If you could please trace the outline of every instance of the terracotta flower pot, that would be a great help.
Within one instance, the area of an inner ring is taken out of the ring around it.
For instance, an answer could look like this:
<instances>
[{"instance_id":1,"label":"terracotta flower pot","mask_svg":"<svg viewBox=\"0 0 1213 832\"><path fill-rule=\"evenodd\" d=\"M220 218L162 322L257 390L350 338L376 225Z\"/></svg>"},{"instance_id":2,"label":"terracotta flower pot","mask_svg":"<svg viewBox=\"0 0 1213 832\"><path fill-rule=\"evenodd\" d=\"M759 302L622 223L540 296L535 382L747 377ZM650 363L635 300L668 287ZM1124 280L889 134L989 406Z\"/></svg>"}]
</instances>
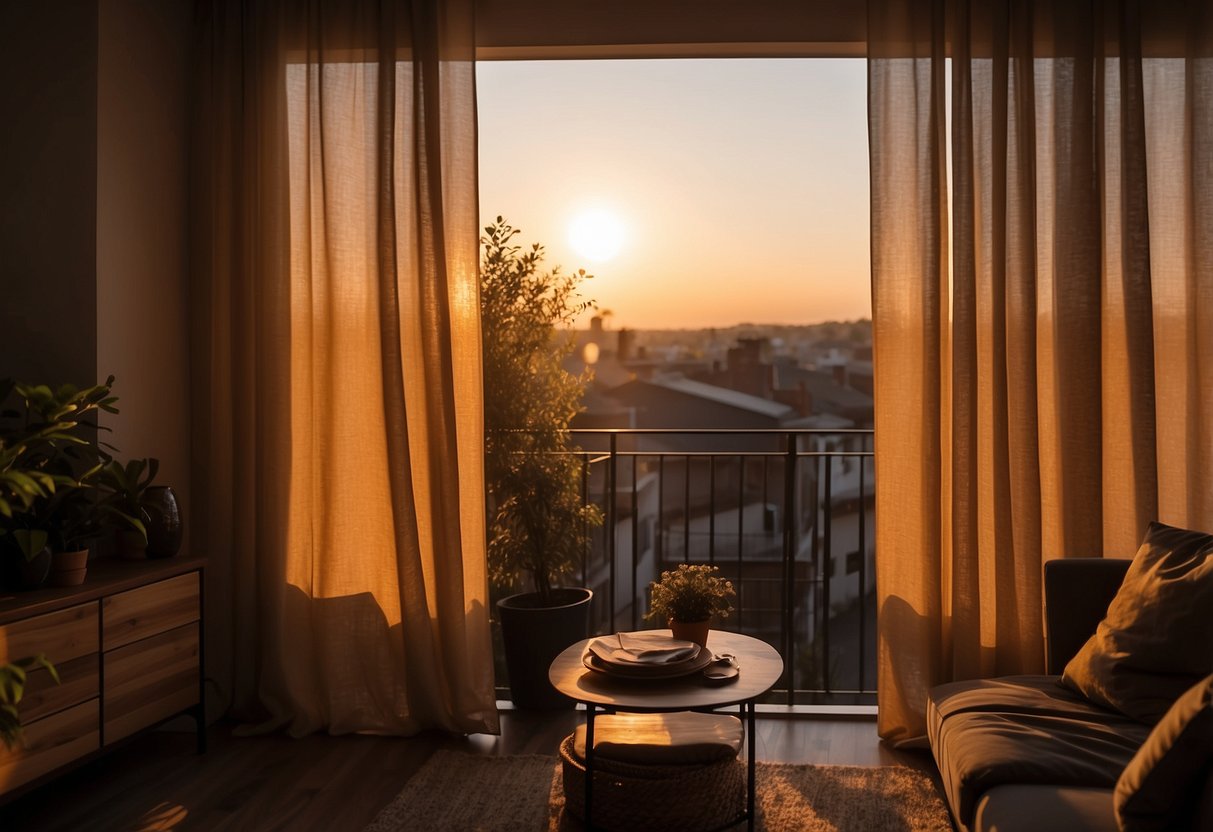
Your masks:
<instances>
[{"instance_id":1,"label":"terracotta flower pot","mask_svg":"<svg viewBox=\"0 0 1213 832\"><path fill-rule=\"evenodd\" d=\"M50 584L54 586L63 587L80 585L85 580L89 550L87 548L69 552L53 552L51 558Z\"/></svg>"},{"instance_id":2,"label":"terracotta flower pot","mask_svg":"<svg viewBox=\"0 0 1213 832\"><path fill-rule=\"evenodd\" d=\"M667 623L673 634L673 638L693 642L705 648L710 628L710 619L693 622L681 622L671 618Z\"/></svg>"}]
</instances>

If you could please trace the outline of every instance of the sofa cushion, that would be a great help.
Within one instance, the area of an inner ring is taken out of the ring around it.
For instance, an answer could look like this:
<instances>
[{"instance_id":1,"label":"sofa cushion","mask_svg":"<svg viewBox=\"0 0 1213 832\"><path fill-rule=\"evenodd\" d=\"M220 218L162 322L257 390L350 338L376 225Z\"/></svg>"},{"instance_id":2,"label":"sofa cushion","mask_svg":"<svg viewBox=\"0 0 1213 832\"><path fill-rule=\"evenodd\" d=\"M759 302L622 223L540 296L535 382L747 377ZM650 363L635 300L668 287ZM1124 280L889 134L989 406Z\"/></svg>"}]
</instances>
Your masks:
<instances>
[{"instance_id":1,"label":"sofa cushion","mask_svg":"<svg viewBox=\"0 0 1213 832\"><path fill-rule=\"evenodd\" d=\"M988 790L1004 784L1038 784L1112 789L1122 771L1149 733L1149 728L1116 712L1094 705L1080 695L1058 684L1056 676L1016 676L957 682L937 686L929 691L927 717L930 741L949 802L958 823L967 828L972 822L977 799Z\"/></svg>"},{"instance_id":2,"label":"sofa cushion","mask_svg":"<svg viewBox=\"0 0 1213 832\"><path fill-rule=\"evenodd\" d=\"M1155 727L1118 780L1115 792L1115 810L1122 830L1160 830L1185 827L1184 820L1195 817L1198 798L1213 772L1213 675L1209 675L1181 696Z\"/></svg>"},{"instance_id":3,"label":"sofa cushion","mask_svg":"<svg viewBox=\"0 0 1213 832\"><path fill-rule=\"evenodd\" d=\"M1213 616L1208 611L1213 608L1213 535L1151 523L1121 586L1096 631L1065 668L1063 682L1093 701L1150 724L1156 723L1178 697L1201 678L1213 672Z\"/></svg>"},{"instance_id":4,"label":"sofa cushion","mask_svg":"<svg viewBox=\"0 0 1213 832\"><path fill-rule=\"evenodd\" d=\"M1031 830L1035 832L1116 832L1117 824L1112 805L1112 792L1102 788L1034 785L1004 785L988 790L979 798L970 832L1008 832L1012 830Z\"/></svg>"}]
</instances>

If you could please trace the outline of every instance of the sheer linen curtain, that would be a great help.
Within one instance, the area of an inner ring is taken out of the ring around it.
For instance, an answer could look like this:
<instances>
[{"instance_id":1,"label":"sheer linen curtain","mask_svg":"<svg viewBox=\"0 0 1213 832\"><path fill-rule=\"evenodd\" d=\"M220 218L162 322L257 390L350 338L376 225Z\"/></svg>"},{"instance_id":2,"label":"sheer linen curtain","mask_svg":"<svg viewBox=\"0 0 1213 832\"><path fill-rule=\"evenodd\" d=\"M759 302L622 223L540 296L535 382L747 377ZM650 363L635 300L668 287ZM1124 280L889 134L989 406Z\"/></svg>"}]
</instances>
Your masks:
<instances>
[{"instance_id":1,"label":"sheer linen curtain","mask_svg":"<svg viewBox=\"0 0 1213 832\"><path fill-rule=\"evenodd\" d=\"M194 183L193 356L195 489L202 499L194 529L196 550L208 553L208 669L241 717L297 735L314 731L410 734L430 727L461 732L498 731L487 601L483 485L474 65L472 2L345 0L306 3L215 1L200 5Z\"/></svg>"},{"instance_id":2,"label":"sheer linen curtain","mask_svg":"<svg viewBox=\"0 0 1213 832\"><path fill-rule=\"evenodd\" d=\"M1208 530L1213 522L1213 74L1213 15L1206 4L1004 2L869 0L869 83L878 530L879 733L893 743L922 741L926 690L947 680L1043 671L1042 564L1055 557L1131 557L1149 520Z\"/></svg>"}]
</instances>

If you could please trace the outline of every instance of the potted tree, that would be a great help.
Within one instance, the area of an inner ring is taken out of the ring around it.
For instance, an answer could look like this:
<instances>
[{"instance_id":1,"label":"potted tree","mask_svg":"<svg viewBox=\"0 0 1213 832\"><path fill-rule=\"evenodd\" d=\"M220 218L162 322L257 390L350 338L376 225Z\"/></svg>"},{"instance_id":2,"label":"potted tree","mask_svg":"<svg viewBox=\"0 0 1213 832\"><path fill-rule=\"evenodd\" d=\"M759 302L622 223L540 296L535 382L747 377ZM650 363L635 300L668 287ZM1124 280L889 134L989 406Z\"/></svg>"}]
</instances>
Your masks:
<instances>
[{"instance_id":1,"label":"potted tree","mask_svg":"<svg viewBox=\"0 0 1213 832\"><path fill-rule=\"evenodd\" d=\"M585 551L589 530L601 522L601 511L581 499L581 464L569 441L569 422L578 411L587 377L570 375L560 364L573 348L572 340L561 339L556 327L566 327L592 304L579 301L576 290L586 273L539 272L544 250L537 243L525 252L512 242L518 232L498 217L482 239L481 295L486 439L486 480L488 504L488 554L490 578L500 591L530 587L497 602L512 699L517 706L531 708L569 707L573 703L552 688L546 675L551 661L565 646L588 635L591 592L588 588L562 586Z\"/></svg>"}]
</instances>

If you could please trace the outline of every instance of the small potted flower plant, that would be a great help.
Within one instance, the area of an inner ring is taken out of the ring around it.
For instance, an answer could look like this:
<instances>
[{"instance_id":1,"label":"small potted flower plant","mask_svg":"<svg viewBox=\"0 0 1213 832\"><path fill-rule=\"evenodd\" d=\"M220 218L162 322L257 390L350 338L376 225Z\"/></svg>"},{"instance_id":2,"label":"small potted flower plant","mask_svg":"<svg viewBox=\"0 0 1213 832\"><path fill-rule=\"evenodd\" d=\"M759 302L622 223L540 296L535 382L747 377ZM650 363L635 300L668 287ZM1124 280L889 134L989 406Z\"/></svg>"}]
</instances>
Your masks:
<instances>
[{"instance_id":1,"label":"small potted flower plant","mask_svg":"<svg viewBox=\"0 0 1213 832\"><path fill-rule=\"evenodd\" d=\"M681 564L675 571L663 571L660 582L651 582L650 610L644 617L650 620L666 621L675 638L694 642L705 647L711 620L726 618L733 609L730 600L735 594L731 581L717 576L717 566Z\"/></svg>"}]
</instances>

